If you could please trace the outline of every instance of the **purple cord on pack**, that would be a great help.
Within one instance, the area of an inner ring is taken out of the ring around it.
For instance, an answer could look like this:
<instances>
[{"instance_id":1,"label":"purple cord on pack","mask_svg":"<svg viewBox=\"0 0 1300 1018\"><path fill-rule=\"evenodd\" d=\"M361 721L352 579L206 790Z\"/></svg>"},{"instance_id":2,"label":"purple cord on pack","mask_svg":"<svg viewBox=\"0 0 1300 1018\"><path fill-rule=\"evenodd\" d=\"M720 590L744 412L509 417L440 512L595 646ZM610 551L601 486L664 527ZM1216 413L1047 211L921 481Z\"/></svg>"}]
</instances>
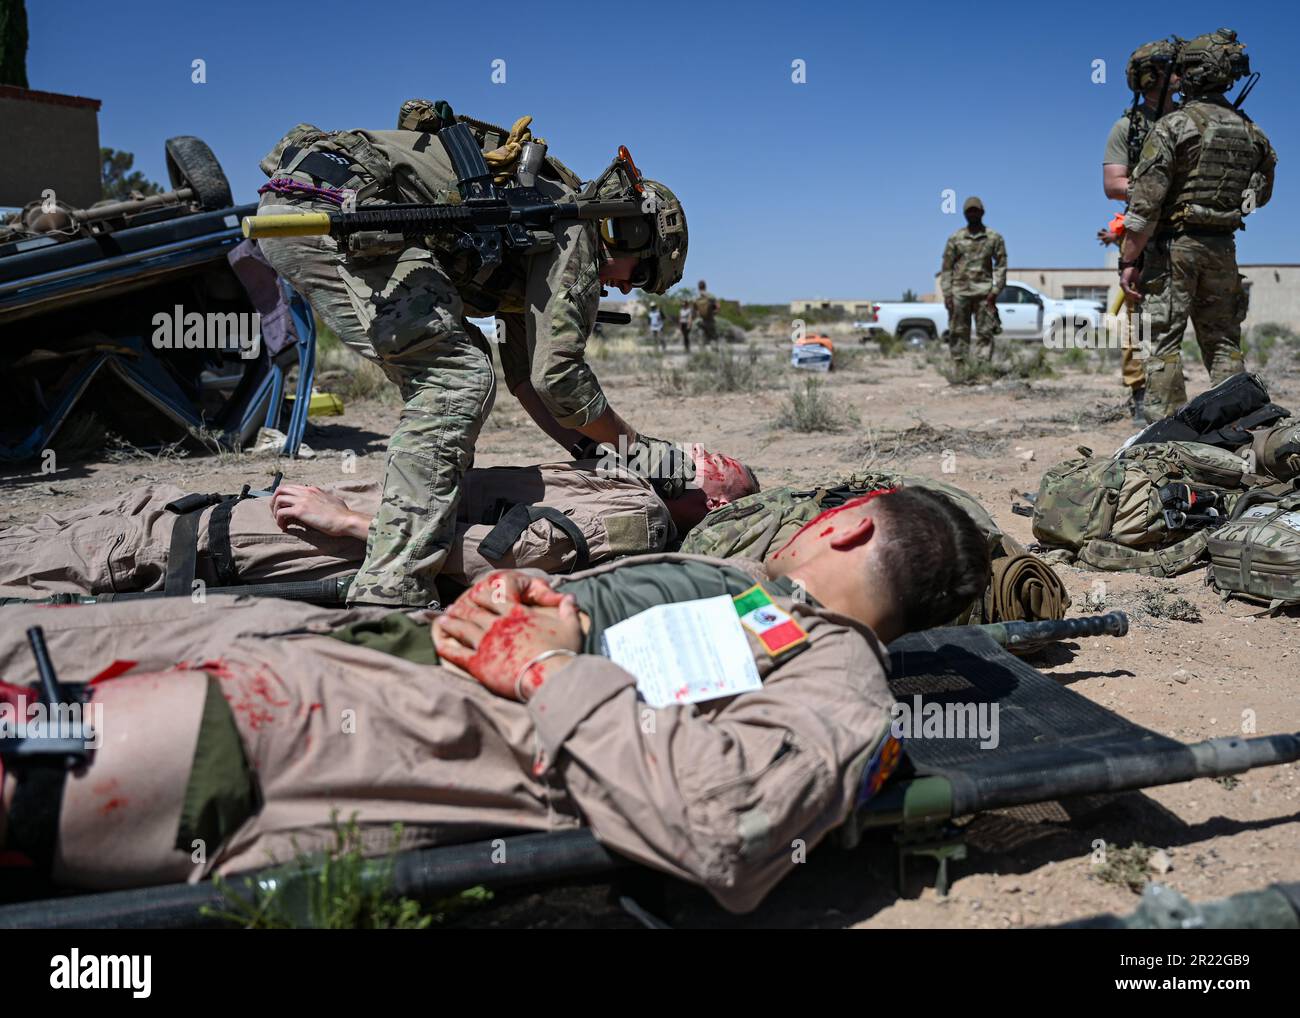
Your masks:
<instances>
[{"instance_id":1,"label":"purple cord on pack","mask_svg":"<svg viewBox=\"0 0 1300 1018\"><path fill-rule=\"evenodd\" d=\"M342 188L324 187L300 182L290 178L274 178L258 189L258 193L274 192L284 194L299 194L330 202L336 205L343 206L347 196Z\"/></svg>"}]
</instances>

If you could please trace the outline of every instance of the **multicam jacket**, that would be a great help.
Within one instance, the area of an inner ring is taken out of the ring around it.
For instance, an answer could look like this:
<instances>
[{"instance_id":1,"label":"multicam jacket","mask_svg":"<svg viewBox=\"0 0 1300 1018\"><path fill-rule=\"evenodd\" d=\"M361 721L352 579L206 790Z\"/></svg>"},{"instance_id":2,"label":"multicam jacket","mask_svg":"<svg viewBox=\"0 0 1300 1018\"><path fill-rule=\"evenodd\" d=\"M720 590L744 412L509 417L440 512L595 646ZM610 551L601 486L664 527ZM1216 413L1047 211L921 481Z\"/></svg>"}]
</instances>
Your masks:
<instances>
[{"instance_id":1,"label":"multicam jacket","mask_svg":"<svg viewBox=\"0 0 1300 1018\"><path fill-rule=\"evenodd\" d=\"M986 227L975 233L967 226L958 230L948 239L943 256L940 286L944 298L959 297L979 297L998 293L1006 284L1007 255L1004 240L1000 234Z\"/></svg>"}]
</instances>

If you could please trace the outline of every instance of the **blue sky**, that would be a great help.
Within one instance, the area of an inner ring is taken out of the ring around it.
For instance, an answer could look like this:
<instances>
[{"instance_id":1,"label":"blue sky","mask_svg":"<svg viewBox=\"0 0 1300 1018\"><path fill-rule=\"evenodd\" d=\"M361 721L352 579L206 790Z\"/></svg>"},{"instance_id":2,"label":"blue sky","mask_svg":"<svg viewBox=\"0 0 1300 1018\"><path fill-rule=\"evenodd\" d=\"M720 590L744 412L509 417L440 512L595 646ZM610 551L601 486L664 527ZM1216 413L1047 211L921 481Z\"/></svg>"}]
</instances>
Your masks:
<instances>
[{"instance_id":1,"label":"blue sky","mask_svg":"<svg viewBox=\"0 0 1300 1018\"><path fill-rule=\"evenodd\" d=\"M1281 154L1278 191L1238 240L1242 262L1300 262L1300 200L1291 176L1300 144L1295 61L1300 48L1300 5L1262 2L1236 7L1187 0L1175 5L1130 5L1127 18L1099 3L970 4L694 3L420 3L407 0L188 3L168 0L92 4L70 0L28 0L31 40L28 64L31 87L101 98L100 144L136 153L137 167L164 183L163 139L174 134L198 134L215 149L240 200L252 200L263 179L256 162L295 122L308 121L324 128L392 128L398 106L408 97L447 98L457 111L504 123L527 112L553 152L586 178L599 173L620 143L627 144L644 172L671 185L685 203L691 241L686 273L723 297L772 302L810 296L896 298L906 287L929 292L946 237L961 221L940 211L943 189L982 196L989 224L1004 234L1013 266L1093 266L1103 259L1094 235L1118 207L1102 196L1100 162L1106 131L1129 102L1123 65L1135 45L1173 32L1188 37L1226 24L1236 29L1263 78L1245 106ZM206 60L207 84L191 83L191 61ZM807 83L791 82L794 59L806 60ZM1095 59L1107 61L1106 84L1091 81ZM493 60L505 60L506 83L491 82Z\"/></svg>"}]
</instances>

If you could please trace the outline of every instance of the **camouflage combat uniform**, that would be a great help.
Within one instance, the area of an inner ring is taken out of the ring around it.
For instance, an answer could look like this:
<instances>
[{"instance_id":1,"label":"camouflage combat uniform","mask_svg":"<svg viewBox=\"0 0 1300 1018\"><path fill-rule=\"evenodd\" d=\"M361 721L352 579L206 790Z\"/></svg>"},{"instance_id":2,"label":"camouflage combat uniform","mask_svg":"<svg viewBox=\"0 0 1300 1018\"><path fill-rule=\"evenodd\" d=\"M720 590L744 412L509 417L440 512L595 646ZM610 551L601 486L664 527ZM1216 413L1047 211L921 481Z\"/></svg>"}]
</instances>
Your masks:
<instances>
[{"instance_id":1,"label":"camouflage combat uniform","mask_svg":"<svg viewBox=\"0 0 1300 1018\"><path fill-rule=\"evenodd\" d=\"M1271 197L1276 156L1265 134L1218 94L1190 98L1178 109L1160 119L1149 134L1131 181L1129 210L1125 218L1125 232L1154 235L1145 250L1142 271L1143 311L1151 317L1151 347L1146 364L1146 417L1151 422L1173 414L1187 399L1180 350L1187 323L1191 318L1204 363L1214 384L1245 368L1240 339L1247 300L1238 270L1233 232L1243 226L1242 209L1248 189L1255 208L1264 205Z\"/></svg>"},{"instance_id":2,"label":"camouflage combat uniform","mask_svg":"<svg viewBox=\"0 0 1300 1018\"><path fill-rule=\"evenodd\" d=\"M495 382L489 346L465 317L496 313L505 326L499 353L509 391L530 380L547 409L563 427L578 428L596 419L608 406L600 386L582 354L593 327L600 293L600 244L595 222L574 223L557 233L553 247L529 257L507 251L503 266L482 286L475 284L469 255L451 250L449 240L438 236L394 250L361 256L328 236L263 240L264 252L278 272L307 296L319 317L348 347L378 364L401 391L405 405L388 447L383 501L370 529L366 559L349 596L356 602L424 607L436 600L434 582L454 534L456 507L481 425L493 406ZM333 186L356 192L357 207L383 203L444 201L456 188L456 175L444 147L433 134L419 130L325 132L300 124L262 161L266 174L310 187ZM259 212L339 211L337 205L310 194L265 192ZM536 187L556 201L572 201L581 181L549 157ZM505 130L470 121L485 151L505 141ZM320 159L302 165L312 153L323 153L341 169L322 179Z\"/></svg>"},{"instance_id":3,"label":"camouflage combat uniform","mask_svg":"<svg viewBox=\"0 0 1300 1018\"><path fill-rule=\"evenodd\" d=\"M969 353L971 315L975 315L977 338L976 356L983 359L992 359L998 323L996 311L986 300L991 295L995 296L1005 287L1007 259L1005 244L1001 235L987 226L975 233L967 226L958 230L948 239L943 256L940 286L945 302L951 302L948 343L954 359L964 360Z\"/></svg>"},{"instance_id":4,"label":"camouflage combat uniform","mask_svg":"<svg viewBox=\"0 0 1300 1018\"><path fill-rule=\"evenodd\" d=\"M705 342L717 342L718 334L716 319L716 315L718 307L718 299L712 294L706 290L699 292L692 302L695 320L699 323Z\"/></svg>"}]
</instances>

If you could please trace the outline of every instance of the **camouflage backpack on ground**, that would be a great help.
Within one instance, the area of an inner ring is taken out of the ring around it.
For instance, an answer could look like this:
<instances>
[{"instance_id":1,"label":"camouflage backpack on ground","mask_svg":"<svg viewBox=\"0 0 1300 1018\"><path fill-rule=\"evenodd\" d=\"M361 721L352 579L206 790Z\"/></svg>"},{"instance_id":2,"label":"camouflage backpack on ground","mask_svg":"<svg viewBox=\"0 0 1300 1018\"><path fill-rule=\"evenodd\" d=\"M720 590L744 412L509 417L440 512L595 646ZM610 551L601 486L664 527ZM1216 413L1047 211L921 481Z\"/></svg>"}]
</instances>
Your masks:
<instances>
[{"instance_id":1,"label":"camouflage backpack on ground","mask_svg":"<svg viewBox=\"0 0 1300 1018\"><path fill-rule=\"evenodd\" d=\"M1242 497L1231 520L1208 537L1212 582L1218 590L1250 600L1266 601L1273 607L1300 604L1300 493L1293 489L1289 494L1254 492Z\"/></svg>"},{"instance_id":2,"label":"camouflage backpack on ground","mask_svg":"<svg viewBox=\"0 0 1300 1018\"><path fill-rule=\"evenodd\" d=\"M1188 570L1203 558L1206 547L1206 516L1227 518L1240 495L1255 478L1245 473L1246 461L1224 450L1194 442L1169 442L1131 446L1112 459L1094 459L1086 448L1081 458L1068 460L1048 470L1041 480L1033 517L1033 534L1045 546L1076 552L1081 563L1098 569L1132 571L1169 577ZM1186 497L1179 505L1172 500L1176 493Z\"/></svg>"}]
</instances>

